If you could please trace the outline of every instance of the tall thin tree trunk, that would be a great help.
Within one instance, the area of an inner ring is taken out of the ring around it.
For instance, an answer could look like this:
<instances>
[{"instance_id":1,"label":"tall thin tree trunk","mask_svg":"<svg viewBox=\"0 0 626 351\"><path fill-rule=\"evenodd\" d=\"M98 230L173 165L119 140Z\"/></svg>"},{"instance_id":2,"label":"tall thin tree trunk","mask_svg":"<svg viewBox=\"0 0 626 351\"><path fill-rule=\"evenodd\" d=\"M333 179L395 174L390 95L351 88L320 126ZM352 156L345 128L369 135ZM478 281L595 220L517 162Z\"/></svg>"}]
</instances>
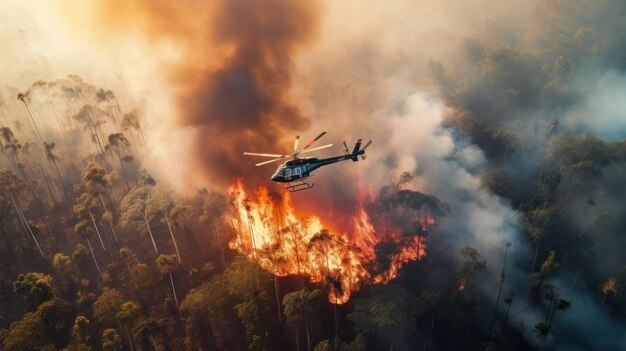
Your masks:
<instances>
[{"instance_id":1,"label":"tall thin tree trunk","mask_svg":"<svg viewBox=\"0 0 626 351\"><path fill-rule=\"evenodd\" d=\"M121 334L127 337L131 350L133 350L132 342L130 338L130 336L122 325L120 320L119 317L116 317Z\"/></svg>"},{"instance_id":2,"label":"tall thin tree trunk","mask_svg":"<svg viewBox=\"0 0 626 351\"><path fill-rule=\"evenodd\" d=\"M120 166L125 182L127 186L127 191L130 191L130 187L125 169L123 165L122 159L119 151L116 147L116 150L115 150L117 154Z\"/></svg>"},{"instance_id":3,"label":"tall thin tree trunk","mask_svg":"<svg viewBox=\"0 0 626 351\"><path fill-rule=\"evenodd\" d=\"M181 263L181 257L180 255L178 246L176 241L171 227L169 218L167 217L166 216L166 221L169 232L171 236L171 238L173 242L178 259L178 262Z\"/></svg>"},{"instance_id":4,"label":"tall thin tree trunk","mask_svg":"<svg viewBox=\"0 0 626 351\"><path fill-rule=\"evenodd\" d=\"M147 146L144 135L143 131L140 125L139 128L139 129L142 140L143 143L146 151L148 151Z\"/></svg>"},{"instance_id":5,"label":"tall thin tree trunk","mask_svg":"<svg viewBox=\"0 0 626 351\"><path fill-rule=\"evenodd\" d=\"M42 146L44 146L44 142L42 137L36 124L29 107L28 108L28 104L24 101L21 102L23 102L25 107L32 122L35 130L42 144Z\"/></svg>"},{"instance_id":6,"label":"tall thin tree trunk","mask_svg":"<svg viewBox=\"0 0 626 351\"><path fill-rule=\"evenodd\" d=\"M296 348L296 351L299 351L300 349L299 334L299 330L297 326L295 329Z\"/></svg>"},{"instance_id":7,"label":"tall thin tree trunk","mask_svg":"<svg viewBox=\"0 0 626 351\"><path fill-rule=\"evenodd\" d=\"M307 351L311 351L310 332L309 334L308 322L305 322L305 326L307 339Z\"/></svg>"},{"instance_id":8,"label":"tall thin tree trunk","mask_svg":"<svg viewBox=\"0 0 626 351\"><path fill-rule=\"evenodd\" d=\"M61 199L57 200L57 197L59 196L55 196L55 192L52 189L50 185L47 181L45 181L46 176L45 173L41 167L39 167L39 169L41 173L42 179L44 179L46 186L54 203L58 205L59 204L61 203Z\"/></svg>"},{"instance_id":9,"label":"tall thin tree trunk","mask_svg":"<svg viewBox=\"0 0 626 351\"><path fill-rule=\"evenodd\" d=\"M54 165L60 180L62 188L63 188L64 194L67 194L67 188L62 174L60 170L57 162L55 158L51 158L52 162Z\"/></svg>"},{"instance_id":10,"label":"tall thin tree trunk","mask_svg":"<svg viewBox=\"0 0 626 351\"><path fill-rule=\"evenodd\" d=\"M220 253L222 264L225 265L225 259L224 248L221 241L221 236L217 230L215 225L214 220L210 220L212 221L212 229L215 237L217 237L219 244ZM231 218L231 222L232 224L232 220Z\"/></svg>"},{"instance_id":11,"label":"tall thin tree trunk","mask_svg":"<svg viewBox=\"0 0 626 351\"><path fill-rule=\"evenodd\" d=\"M60 202L63 203L63 198L60 194L58 190L58 188L52 176L52 174L48 166L45 162L40 162L43 164L46 171L47 175L51 182L55 191Z\"/></svg>"},{"instance_id":12,"label":"tall thin tree trunk","mask_svg":"<svg viewBox=\"0 0 626 351\"><path fill-rule=\"evenodd\" d=\"M86 238L88 245L91 254L97 269L98 272L101 276L101 271L99 265L97 261L91 244L89 238Z\"/></svg>"},{"instance_id":13,"label":"tall thin tree trunk","mask_svg":"<svg viewBox=\"0 0 626 351\"><path fill-rule=\"evenodd\" d=\"M142 215L143 218L145 223L154 248L157 255L159 254L153 234L147 219L146 217Z\"/></svg>"},{"instance_id":14,"label":"tall thin tree trunk","mask_svg":"<svg viewBox=\"0 0 626 351\"><path fill-rule=\"evenodd\" d=\"M279 322L282 323L281 311L280 304L278 288L277 276L274 273L274 285L275 295L277 303L277 312L278 314Z\"/></svg>"},{"instance_id":15,"label":"tall thin tree trunk","mask_svg":"<svg viewBox=\"0 0 626 351\"><path fill-rule=\"evenodd\" d=\"M105 246L102 238L97 225L90 209L88 212L90 216L90 218L100 241L102 246L103 250L107 250Z\"/></svg>"},{"instance_id":16,"label":"tall thin tree trunk","mask_svg":"<svg viewBox=\"0 0 626 351\"><path fill-rule=\"evenodd\" d=\"M496 301L493 312L492 313L489 332L489 336L491 336L492 335L493 327L495 321L495 317L497 313L497 310L499 302L501 295L502 287L505 277L505 268L506 258L508 250L508 246L506 246L503 261L503 265L501 273L499 287Z\"/></svg>"},{"instance_id":17,"label":"tall thin tree trunk","mask_svg":"<svg viewBox=\"0 0 626 351\"><path fill-rule=\"evenodd\" d=\"M18 205L12 194L9 191L9 195L14 206L16 210L24 228L27 234L29 233L36 245L36 246L40 253L43 258L45 258L45 256L34 234L31 229L29 224Z\"/></svg>"},{"instance_id":18,"label":"tall thin tree trunk","mask_svg":"<svg viewBox=\"0 0 626 351\"><path fill-rule=\"evenodd\" d=\"M112 218L108 218L110 219L109 220L110 228L114 237L116 243L118 243L118 239L116 233L114 229ZM112 217L112 212L109 212L105 204L105 202L103 198L101 193L99 191L99 194L98 194L101 201L101 203L105 212L106 213L110 213Z\"/></svg>"},{"instance_id":19,"label":"tall thin tree trunk","mask_svg":"<svg viewBox=\"0 0 626 351\"><path fill-rule=\"evenodd\" d=\"M173 280L173 277L171 271L169 271L169 279L170 277L171 286L175 302L177 309L179 308L179 305L177 296Z\"/></svg>"}]
</instances>

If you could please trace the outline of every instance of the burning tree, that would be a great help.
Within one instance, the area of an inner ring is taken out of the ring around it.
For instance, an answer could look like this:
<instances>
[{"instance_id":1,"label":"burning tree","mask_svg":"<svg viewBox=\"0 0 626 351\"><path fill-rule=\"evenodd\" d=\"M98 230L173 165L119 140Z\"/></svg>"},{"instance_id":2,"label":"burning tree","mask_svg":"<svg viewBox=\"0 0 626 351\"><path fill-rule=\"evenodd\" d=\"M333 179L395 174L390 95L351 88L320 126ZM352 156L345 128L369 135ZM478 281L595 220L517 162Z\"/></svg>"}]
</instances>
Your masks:
<instances>
[{"instance_id":1,"label":"burning tree","mask_svg":"<svg viewBox=\"0 0 626 351\"><path fill-rule=\"evenodd\" d=\"M411 179L407 172L400 182L383 188L377 198L363 199L354 215L346 219L353 223L353 231L349 233L340 233L316 216L299 216L291 201L288 191L282 192L280 200L274 199L265 188L260 188L251 197L247 194L241 181L229 188L231 209L224 214L225 220L237 233L229 246L258 263L262 268L279 276L306 274L312 282L325 283L329 288L329 301L338 304L346 302L352 293L365 283L385 284L397 276L400 267L410 261L415 261L425 257L425 238L430 227L436 224L435 215L444 215L448 210L447 206L434 197L402 188Z\"/></svg>"}]
</instances>

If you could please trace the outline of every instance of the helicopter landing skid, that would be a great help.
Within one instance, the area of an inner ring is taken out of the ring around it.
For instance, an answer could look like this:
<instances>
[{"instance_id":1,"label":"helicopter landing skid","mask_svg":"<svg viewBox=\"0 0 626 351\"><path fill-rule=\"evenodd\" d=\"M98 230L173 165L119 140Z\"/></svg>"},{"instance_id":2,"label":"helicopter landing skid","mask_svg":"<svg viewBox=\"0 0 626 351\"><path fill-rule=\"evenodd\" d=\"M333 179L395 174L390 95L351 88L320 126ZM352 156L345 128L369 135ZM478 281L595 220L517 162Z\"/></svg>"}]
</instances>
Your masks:
<instances>
[{"instance_id":1,"label":"helicopter landing skid","mask_svg":"<svg viewBox=\"0 0 626 351\"><path fill-rule=\"evenodd\" d=\"M297 192L313 188L315 184L314 183L310 184L303 181L297 181L299 182L290 183L284 188L290 191L288 192Z\"/></svg>"}]
</instances>

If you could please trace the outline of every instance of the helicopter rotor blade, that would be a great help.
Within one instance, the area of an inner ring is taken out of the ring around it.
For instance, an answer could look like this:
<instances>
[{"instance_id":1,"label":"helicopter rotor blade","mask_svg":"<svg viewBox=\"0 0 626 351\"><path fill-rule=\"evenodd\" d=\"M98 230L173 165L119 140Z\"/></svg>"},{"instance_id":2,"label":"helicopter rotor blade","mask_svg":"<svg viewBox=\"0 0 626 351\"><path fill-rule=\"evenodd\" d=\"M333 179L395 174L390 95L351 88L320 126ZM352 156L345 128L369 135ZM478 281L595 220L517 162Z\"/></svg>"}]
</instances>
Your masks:
<instances>
[{"instance_id":1,"label":"helicopter rotor blade","mask_svg":"<svg viewBox=\"0 0 626 351\"><path fill-rule=\"evenodd\" d=\"M277 158L272 160L267 161L255 164L256 167L260 166L274 162L283 159L282 156L281 158Z\"/></svg>"},{"instance_id":2,"label":"helicopter rotor blade","mask_svg":"<svg viewBox=\"0 0 626 351\"><path fill-rule=\"evenodd\" d=\"M363 150L365 150L368 146L372 144L372 140L369 140L366 144L362 149Z\"/></svg>"},{"instance_id":3,"label":"helicopter rotor blade","mask_svg":"<svg viewBox=\"0 0 626 351\"><path fill-rule=\"evenodd\" d=\"M323 136L327 133L324 131L315 138L305 145L302 149L302 150L306 150L307 149Z\"/></svg>"},{"instance_id":4,"label":"helicopter rotor blade","mask_svg":"<svg viewBox=\"0 0 626 351\"><path fill-rule=\"evenodd\" d=\"M299 152L302 153L306 153L310 152L315 151L326 148L331 147L334 145L332 144L328 144L323 146L322 146L311 149L306 150Z\"/></svg>"},{"instance_id":5,"label":"helicopter rotor blade","mask_svg":"<svg viewBox=\"0 0 626 351\"><path fill-rule=\"evenodd\" d=\"M244 152L243 155L252 156L270 157L286 157L285 155L275 154L260 153L256 153Z\"/></svg>"},{"instance_id":6,"label":"helicopter rotor blade","mask_svg":"<svg viewBox=\"0 0 626 351\"><path fill-rule=\"evenodd\" d=\"M294 154L297 150L299 145L300 136L296 136L296 137L293 150Z\"/></svg>"}]
</instances>

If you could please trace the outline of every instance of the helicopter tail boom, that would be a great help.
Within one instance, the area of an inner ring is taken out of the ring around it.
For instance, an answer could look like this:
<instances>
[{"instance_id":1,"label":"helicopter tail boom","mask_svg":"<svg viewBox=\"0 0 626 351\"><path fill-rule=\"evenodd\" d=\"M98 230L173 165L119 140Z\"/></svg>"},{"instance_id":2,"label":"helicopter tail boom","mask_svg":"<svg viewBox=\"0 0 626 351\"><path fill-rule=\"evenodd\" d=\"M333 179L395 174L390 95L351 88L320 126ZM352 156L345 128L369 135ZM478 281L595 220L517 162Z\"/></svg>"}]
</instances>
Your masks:
<instances>
[{"instance_id":1,"label":"helicopter tail boom","mask_svg":"<svg viewBox=\"0 0 626 351\"><path fill-rule=\"evenodd\" d=\"M351 159L354 163L358 161L358 156L360 156L364 161L365 157L365 150L371 143L371 139L361 150L362 140L363 139L358 139L351 153L350 152Z\"/></svg>"}]
</instances>

